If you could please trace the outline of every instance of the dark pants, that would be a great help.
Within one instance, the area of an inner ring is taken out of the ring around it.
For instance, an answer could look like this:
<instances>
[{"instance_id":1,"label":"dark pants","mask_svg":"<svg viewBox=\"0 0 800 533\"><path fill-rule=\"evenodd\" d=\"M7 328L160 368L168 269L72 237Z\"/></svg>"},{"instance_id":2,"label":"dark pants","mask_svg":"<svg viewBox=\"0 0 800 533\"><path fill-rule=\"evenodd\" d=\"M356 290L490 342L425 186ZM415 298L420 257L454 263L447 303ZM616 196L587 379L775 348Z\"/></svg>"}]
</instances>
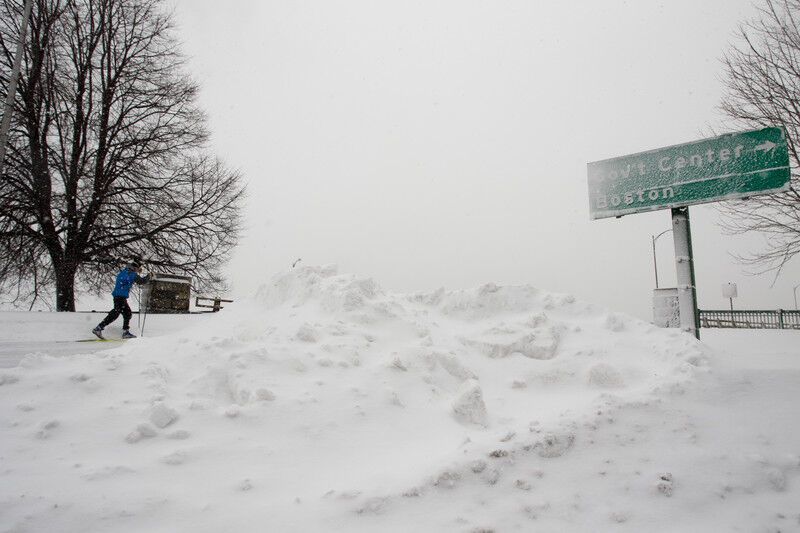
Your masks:
<instances>
[{"instance_id":1,"label":"dark pants","mask_svg":"<svg viewBox=\"0 0 800 533\"><path fill-rule=\"evenodd\" d=\"M98 326L102 329L113 322L122 314L123 318L123 330L128 330L131 316L132 316L132 312L125 297L113 297L114 307Z\"/></svg>"}]
</instances>

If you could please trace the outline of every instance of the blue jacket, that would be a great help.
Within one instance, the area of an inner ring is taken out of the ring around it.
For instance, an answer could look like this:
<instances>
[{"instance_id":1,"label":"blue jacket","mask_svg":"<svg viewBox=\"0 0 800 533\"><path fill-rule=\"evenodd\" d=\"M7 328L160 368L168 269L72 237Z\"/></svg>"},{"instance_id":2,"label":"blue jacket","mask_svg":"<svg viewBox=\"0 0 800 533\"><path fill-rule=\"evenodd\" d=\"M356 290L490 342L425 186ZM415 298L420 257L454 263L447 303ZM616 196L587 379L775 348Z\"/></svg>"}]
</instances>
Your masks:
<instances>
[{"instance_id":1,"label":"blue jacket","mask_svg":"<svg viewBox=\"0 0 800 533\"><path fill-rule=\"evenodd\" d=\"M135 272L126 267L117 275L114 289L111 296L128 298L130 289L134 283L144 283L146 280Z\"/></svg>"}]
</instances>

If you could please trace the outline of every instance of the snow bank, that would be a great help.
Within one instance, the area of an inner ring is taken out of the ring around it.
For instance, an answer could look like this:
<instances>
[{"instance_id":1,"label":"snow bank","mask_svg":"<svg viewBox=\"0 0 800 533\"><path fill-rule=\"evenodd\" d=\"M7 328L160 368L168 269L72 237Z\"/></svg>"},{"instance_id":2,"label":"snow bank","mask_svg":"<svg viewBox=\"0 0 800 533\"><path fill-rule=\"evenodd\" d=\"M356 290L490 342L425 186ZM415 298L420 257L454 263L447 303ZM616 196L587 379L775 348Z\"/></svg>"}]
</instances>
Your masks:
<instances>
[{"instance_id":1,"label":"snow bank","mask_svg":"<svg viewBox=\"0 0 800 533\"><path fill-rule=\"evenodd\" d=\"M616 405L650 402L656 392L684 387L706 363L704 349L693 338L557 294L526 287L483 286L475 289L402 295L385 292L372 280L346 275L330 267L302 267L276 276L249 304L238 305L177 334L133 340L118 348L93 355L53 358L42 355L27 356L19 367L0 371L0 420L2 424L0 505L7 530L96 531L143 531L179 520L176 531L319 531L372 526L366 517L383 515L390 502L460 485L495 486L503 477L503 464L511 460L552 461L569 455L604 411ZM513 480L514 490L530 491L531 480ZM462 525L440 526L429 530L463 530Z\"/></svg>"}]
</instances>

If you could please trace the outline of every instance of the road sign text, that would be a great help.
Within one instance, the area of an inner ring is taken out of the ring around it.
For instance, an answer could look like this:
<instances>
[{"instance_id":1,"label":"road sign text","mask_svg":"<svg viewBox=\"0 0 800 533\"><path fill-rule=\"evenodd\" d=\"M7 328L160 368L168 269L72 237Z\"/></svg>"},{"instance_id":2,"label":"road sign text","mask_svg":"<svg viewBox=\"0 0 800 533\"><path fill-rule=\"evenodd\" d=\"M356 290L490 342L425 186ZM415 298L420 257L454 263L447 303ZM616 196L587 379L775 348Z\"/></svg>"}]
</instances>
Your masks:
<instances>
[{"instance_id":1,"label":"road sign text","mask_svg":"<svg viewBox=\"0 0 800 533\"><path fill-rule=\"evenodd\" d=\"M787 190L790 173L785 133L779 128L766 128L761 130L726 135L714 138L591 163L588 166L588 175L591 217L595 219L750 196Z\"/></svg>"}]
</instances>

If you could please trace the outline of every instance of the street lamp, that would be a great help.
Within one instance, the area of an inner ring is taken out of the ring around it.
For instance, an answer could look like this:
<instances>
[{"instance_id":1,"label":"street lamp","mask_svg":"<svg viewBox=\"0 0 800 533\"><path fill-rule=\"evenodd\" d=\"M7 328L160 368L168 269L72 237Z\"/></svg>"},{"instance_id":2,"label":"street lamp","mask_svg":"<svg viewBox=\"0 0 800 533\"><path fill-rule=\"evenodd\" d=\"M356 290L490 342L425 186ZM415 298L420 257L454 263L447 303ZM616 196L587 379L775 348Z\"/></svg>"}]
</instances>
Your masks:
<instances>
[{"instance_id":1,"label":"street lamp","mask_svg":"<svg viewBox=\"0 0 800 533\"><path fill-rule=\"evenodd\" d=\"M654 267L655 279L655 288L657 289L659 288L658 275L656 255L656 243L657 239L666 233L673 231L672 229L668 229L664 231L655 236L651 235Z\"/></svg>"},{"instance_id":2,"label":"street lamp","mask_svg":"<svg viewBox=\"0 0 800 533\"><path fill-rule=\"evenodd\" d=\"M800 289L800 284L797 285L793 287L794 302L795 306L795 310L798 310L797 290L799 287Z\"/></svg>"}]
</instances>

